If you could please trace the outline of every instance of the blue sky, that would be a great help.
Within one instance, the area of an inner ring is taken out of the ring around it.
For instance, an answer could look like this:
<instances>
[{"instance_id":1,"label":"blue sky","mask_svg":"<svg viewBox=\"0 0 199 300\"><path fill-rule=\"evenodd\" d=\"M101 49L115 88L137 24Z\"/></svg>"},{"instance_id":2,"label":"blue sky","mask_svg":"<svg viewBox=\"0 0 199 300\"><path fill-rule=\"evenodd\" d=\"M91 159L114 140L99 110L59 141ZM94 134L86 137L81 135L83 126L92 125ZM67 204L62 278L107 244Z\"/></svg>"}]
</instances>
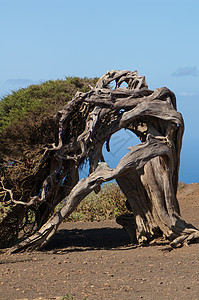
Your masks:
<instances>
[{"instance_id":1,"label":"blue sky","mask_svg":"<svg viewBox=\"0 0 199 300\"><path fill-rule=\"evenodd\" d=\"M117 69L138 70L140 75L145 75L149 88L154 89L158 87L166 86L176 93L178 104L178 108L183 114L186 126L182 155L182 164L180 172L180 179L186 182L198 182L199 166L197 155L199 143L199 138L197 122L199 111L199 42L198 34L199 26L199 0L166 0L119 1L105 0L97 1L83 0L70 1L64 0L0 0L0 34L1 38L0 57L0 96L33 83L70 76L92 77L101 76L108 70Z\"/></svg>"}]
</instances>

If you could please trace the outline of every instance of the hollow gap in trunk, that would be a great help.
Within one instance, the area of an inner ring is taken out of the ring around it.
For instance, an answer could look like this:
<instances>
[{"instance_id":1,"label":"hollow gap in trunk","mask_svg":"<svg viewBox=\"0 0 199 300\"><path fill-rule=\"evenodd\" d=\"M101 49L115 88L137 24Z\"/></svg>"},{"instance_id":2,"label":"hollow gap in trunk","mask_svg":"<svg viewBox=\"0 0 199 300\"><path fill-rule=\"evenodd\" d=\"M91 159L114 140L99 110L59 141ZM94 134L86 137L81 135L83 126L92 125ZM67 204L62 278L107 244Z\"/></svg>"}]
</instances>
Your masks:
<instances>
[{"instance_id":1,"label":"hollow gap in trunk","mask_svg":"<svg viewBox=\"0 0 199 300\"><path fill-rule=\"evenodd\" d=\"M111 168L115 168L118 164L122 157L123 157L129 152L128 148L137 144L141 143L139 139L133 132L129 130L121 129L121 130L112 135L110 139L109 144L110 151L107 151L107 141L103 146L102 152L106 162L109 166Z\"/></svg>"}]
</instances>

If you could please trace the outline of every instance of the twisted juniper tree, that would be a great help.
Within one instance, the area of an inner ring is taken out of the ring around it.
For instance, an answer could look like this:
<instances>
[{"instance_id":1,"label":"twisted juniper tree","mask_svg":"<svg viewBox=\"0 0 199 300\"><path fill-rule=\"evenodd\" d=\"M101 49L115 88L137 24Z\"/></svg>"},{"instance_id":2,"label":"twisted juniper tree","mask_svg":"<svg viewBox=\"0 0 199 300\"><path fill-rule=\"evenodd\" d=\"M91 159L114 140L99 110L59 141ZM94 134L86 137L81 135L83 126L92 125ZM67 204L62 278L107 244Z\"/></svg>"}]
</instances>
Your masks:
<instances>
[{"instance_id":1,"label":"twisted juniper tree","mask_svg":"<svg viewBox=\"0 0 199 300\"><path fill-rule=\"evenodd\" d=\"M28 152L28 159L35 161L31 170L23 179L21 186L24 190L22 199L16 199L17 191L13 192L11 188L6 186L6 179L2 184L1 193L5 202L15 203L13 209L2 223L0 233L4 241L7 239L12 225L16 227L22 222L24 208L30 208L40 214L35 233L10 248L10 253L27 249L40 249L45 246L57 230L61 222L70 215L80 202L93 190L98 193L102 183L115 179L123 192L133 213L130 218L124 216L118 217L118 222L126 228L134 242L143 243L163 234L171 242L172 247L199 238L199 231L191 225L182 220L176 195L177 191L180 156L184 126L182 115L176 109L176 99L174 93L165 87L159 88L154 91L149 89L143 76L139 76L136 71L112 71L106 73L89 92L83 93L77 92L74 98L59 111L54 118L54 135L50 138L55 140L50 144L42 145L34 151L34 155ZM102 148L105 142L108 150L111 136L123 128L128 129L137 135L141 142L140 144L129 148L129 152L125 155L114 169L109 168L103 157ZM89 176L80 180L78 172L85 160L89 160ZM65 198L65 204L58 212L54 212L54 207ZM125 81L127 87L121 87ZM18 215L17 222L14 221L17 213ZM6 169L13 168L12 164ZM17 166L17 161L13 164Z\"/></svg>"}]
</instances>

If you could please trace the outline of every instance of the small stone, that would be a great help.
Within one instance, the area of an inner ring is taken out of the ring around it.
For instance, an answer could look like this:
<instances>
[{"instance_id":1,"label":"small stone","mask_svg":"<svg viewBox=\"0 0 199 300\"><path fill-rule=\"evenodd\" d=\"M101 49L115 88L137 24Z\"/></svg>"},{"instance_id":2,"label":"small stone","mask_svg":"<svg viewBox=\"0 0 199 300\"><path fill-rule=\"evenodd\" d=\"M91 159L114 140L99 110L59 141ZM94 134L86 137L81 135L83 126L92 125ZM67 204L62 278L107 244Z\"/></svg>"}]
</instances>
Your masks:
<instances>
[{"instance_id":1,"label":"small stone","mask_svg":"<svg viewBox=\"0 0 199 300\"><path fill-rule=\"evenodd\" d=\"M104 286L111 286L107 283L105 283Z\"/></svg>"}]
</instances>

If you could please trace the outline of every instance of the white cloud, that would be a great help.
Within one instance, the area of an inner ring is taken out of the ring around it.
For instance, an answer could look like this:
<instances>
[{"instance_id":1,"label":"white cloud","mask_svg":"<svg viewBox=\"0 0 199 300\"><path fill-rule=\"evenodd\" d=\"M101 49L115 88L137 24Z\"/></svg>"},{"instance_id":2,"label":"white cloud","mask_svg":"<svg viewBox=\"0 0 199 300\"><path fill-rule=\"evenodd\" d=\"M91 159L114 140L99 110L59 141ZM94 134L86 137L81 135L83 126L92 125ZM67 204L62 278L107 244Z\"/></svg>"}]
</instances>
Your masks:
<instances>
[{"instance_id":1,"label":"white cloud","mask_svg":"<svg viewBox=\"0 0 199 300\"><path fill-rule=\"evenodd\" d=\"M178 76L176 77L185 76L193 76L195 77L199 75L199 72L196 66L192 67L180 67L175 71L172 73L172 76Z\"/></svg>"}]
</instances>

